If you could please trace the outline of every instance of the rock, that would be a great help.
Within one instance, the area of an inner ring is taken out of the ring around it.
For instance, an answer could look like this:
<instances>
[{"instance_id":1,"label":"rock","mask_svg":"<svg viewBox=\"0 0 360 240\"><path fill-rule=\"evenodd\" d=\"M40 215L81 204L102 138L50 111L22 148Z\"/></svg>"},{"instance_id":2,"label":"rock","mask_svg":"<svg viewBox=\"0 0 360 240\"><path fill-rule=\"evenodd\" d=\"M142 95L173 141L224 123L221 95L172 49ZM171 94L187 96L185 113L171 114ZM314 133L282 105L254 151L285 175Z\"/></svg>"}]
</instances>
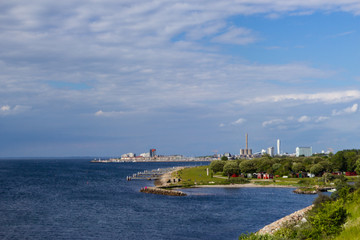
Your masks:
<instances>
[{"instance_id":1,"label":"rock","mask_svg":"<svg viewBox=\"0 0 360 240\"><path fill-rule=\"evenodd\" d=\"M187 196L187 194L180 191L176 191L172 190L163 189L155 187L144 187L146 188L141 188L140 191L141 192L155 194L163 195L176 196Z\"/></svg>"},{"instance_id":2,"label":"rock","mask_svg":"<svg viewBox=\"0 0 360 240\"><path fill-rule=\"evenodd\" d=\"M268 234L272 235L273 234L283 226L286 224L295 224L299 222L300 221L306 221L305 216L306 213L313 208L314 204L310 206L295 212L276 221L268 225L267 225L261 229L255 234L257 234L261 235Z\"/></svg>"}]
</instances>

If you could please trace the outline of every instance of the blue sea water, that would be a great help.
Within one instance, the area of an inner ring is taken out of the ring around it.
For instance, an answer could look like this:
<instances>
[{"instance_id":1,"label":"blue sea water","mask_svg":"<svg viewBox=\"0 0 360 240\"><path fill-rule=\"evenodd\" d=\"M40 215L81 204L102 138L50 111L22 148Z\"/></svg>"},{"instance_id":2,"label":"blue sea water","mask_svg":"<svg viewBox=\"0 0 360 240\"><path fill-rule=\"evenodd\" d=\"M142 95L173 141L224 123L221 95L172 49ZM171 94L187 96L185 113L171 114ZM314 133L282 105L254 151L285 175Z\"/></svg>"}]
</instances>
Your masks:
<instances>
[{"instance_id":1,"label":"blue sea water","mask_svg":"<svg viewBox=\"0 0 360 240\"><path fill-rule=\"evenodd\" d=\"M281 188L200 188L183 190L190 195L183 197L177 197L147 194L138 192L141 187L153 185L152 181L142 180L126 181L126 176L141 171L176 166L201 165L205 163L90 163L90 159L13 160L0 160L0 239L147 239L151 240L168 239L237 239L241 233L256 231L266 225L282 217L311 204L316 196L310 195L298 195L291 193L293 189Z\"/></svg>"}]
</instances>

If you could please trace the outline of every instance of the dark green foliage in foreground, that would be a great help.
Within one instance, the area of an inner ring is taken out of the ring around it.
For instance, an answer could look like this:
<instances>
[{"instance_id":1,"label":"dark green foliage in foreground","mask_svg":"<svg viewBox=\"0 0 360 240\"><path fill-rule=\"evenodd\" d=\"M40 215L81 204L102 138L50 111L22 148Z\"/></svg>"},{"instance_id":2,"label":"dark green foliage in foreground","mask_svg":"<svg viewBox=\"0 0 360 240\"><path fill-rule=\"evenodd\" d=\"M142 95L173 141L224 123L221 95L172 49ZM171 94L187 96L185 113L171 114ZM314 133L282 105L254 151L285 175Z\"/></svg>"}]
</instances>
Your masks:
<instances>
[{"instance_id":1,"label":"dark green foliage in foreground","mask_svg":"<svg viewBox=\"0 0 360 240\"><path fill-rule=\"evenodd\" d=\"M268 240L295 239L300 240L315 239L313 240L322 239L329 239L337 235L342 231L343 227L342 227L347 218L348 214L344 206L344 198L351 198L348 190L346 197L344 196L335 201L329 197L321 194L314 201L315 208L308 212L306 218L307 222L298 223L284 226L275 233L274 236L268 235L259 236L253 233L249 234L242 234L238 239L257 240Z\"/></svg>"},{"instance_id":2,"label":"dark green foliage in foreground","mask_svg":"<svg viewBox=\"0 0 360 240\"><path fill-rule=\"evenodd\" d=\"M239 240L246 240L244 239L249 240L285 240L285 238L282 238L280 237L267 234L265 235L256 235L255 233L251 233L249 234L242 234L239 238Z\"/></svg>"},{"instance_id":3,"label":"dark green foliage in foreground","mask_svg":"<svg viewBox=\"0 0 360 240\"><path fill-rule=\"evenodd\" d=\"M344 203L342 199L334 202L329 201L321 204L321 207L316 209L314 213L309 215L309 221L312 227L310 233L312 238L318 237L318 239L323 236L335 235L341 232L343 223L345 223L347 215L346 209L344 208L343 203Z\"/></svg>"}]
</instances>

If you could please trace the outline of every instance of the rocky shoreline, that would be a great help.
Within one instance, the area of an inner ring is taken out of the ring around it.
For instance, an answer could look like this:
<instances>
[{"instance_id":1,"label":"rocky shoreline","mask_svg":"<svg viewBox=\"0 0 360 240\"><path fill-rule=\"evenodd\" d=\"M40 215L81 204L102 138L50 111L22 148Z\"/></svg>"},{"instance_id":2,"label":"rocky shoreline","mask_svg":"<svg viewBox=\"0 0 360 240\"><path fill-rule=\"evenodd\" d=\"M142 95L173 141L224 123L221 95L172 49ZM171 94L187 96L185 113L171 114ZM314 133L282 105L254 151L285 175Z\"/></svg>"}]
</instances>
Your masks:
<instances>
[{"instance_id":1,"label":"rocky shoreline","mask_svg":"<svg viewBox=\"0 0 360 240\"><path fill-rule=\"evenodd\" d=\"M300 221L306 221L305 216L306 213L312 209L314 205L312 205L297 211L274 222L268 225L267 225L261 229L255 234L257 234L261 235L268 234L272 235L273 234L283 226L286 224L295 224L299 222Z\"/></svg>"},{"instance_id":2,"label":"rocky shoreline","mask_svg":"<svg viewBox=\"0 0 360 240\"><path fill-rule=\"evenodd\" d=\"M141 192L153 194L163 195L174 196L187 196L187 194L180 191L169 190L155 187L144 187L146 188L141 188L140 191Z\"/></svg>"}]
</instances>

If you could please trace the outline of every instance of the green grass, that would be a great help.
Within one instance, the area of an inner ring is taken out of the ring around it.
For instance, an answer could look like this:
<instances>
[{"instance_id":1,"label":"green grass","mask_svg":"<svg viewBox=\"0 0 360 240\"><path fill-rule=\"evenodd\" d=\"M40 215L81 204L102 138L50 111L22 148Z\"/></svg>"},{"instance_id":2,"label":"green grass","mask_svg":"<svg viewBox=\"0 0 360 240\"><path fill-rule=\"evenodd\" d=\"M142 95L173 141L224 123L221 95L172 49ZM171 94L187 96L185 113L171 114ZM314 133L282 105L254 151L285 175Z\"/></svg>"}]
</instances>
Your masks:
<instances>
[{"instance_id":1,"label":"green grass","mask_svg":"<svg viewBox=\"0 0 360 240\"><path fill-rule=\"evenodd\" d=\"M183 180L180 182L183 187L189 187L195 185L224 185L232 183L244 183L244 180L239 178L231 178L231 182L227 178L217 174L212 177L210 173L208 177L206 169L210 167L208 166L200 166L198 167L186 168L176 172L173 176L179 177ZM210 168L209 171L210 172Z\"/></svg>"},{"instance_id":2,"label":"green grass","mask_svg":"<svg viewBox=\"0 0 360 240\"><path fill-rule=\"evenodd\" d=\"M360 191L358 190L359 191L355 192L353 197L347 202L345 206L347 211L348 211L349 215L347 222L344 225L344 229L340 234L340 235L335 238L336 240L355 239L360 239Z\"/></svg>"}]
</instances>

